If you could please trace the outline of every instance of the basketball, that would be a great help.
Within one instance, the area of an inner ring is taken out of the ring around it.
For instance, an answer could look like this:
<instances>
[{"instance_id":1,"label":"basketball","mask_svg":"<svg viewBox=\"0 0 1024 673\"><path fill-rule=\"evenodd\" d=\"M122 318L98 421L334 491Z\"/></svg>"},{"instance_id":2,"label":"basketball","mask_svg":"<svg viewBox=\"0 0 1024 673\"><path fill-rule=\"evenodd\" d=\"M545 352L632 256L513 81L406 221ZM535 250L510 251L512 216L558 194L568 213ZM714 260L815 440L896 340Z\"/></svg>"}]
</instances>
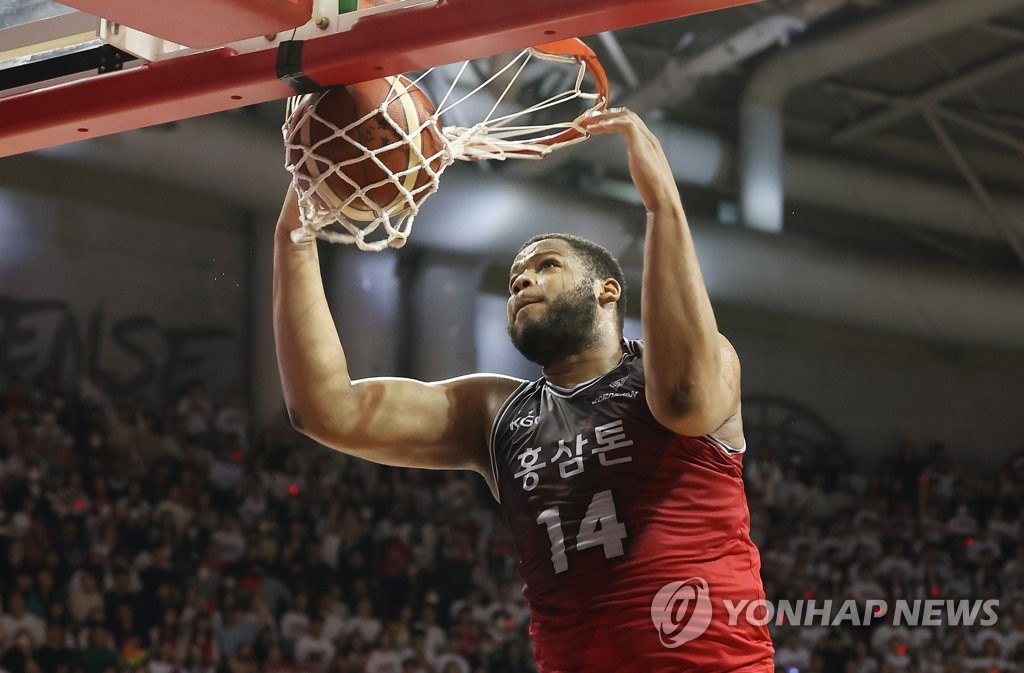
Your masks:
<instances>
[{"instance_id":1,"label":"basketball","mask_svg":"<svg viewBox=\"0 0 1024 673\"><path fill-rule=\"evenodd\" d=\"M299 189L305 194L315 187L309 196L326 209L338 209L347 218L354 221L373 221L383 212L395 215L415 205L431 191L427 185L443 164L443 144L438 126L432 122L419 131L436 110L425 93L403 75L336 87L306 96L296 104L286 123L286 132L290 140L287 158ZM425 170L424 161L429 161L429 170Z\"/></svg>"}]
</instances>

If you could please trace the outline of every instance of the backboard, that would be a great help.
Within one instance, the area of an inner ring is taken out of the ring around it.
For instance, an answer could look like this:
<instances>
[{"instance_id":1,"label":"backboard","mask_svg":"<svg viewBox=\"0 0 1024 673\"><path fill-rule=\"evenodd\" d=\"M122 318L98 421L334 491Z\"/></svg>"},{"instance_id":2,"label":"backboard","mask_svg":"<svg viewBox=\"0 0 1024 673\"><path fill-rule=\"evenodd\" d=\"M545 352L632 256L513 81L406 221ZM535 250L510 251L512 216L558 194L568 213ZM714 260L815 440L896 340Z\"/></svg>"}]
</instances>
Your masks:
<instances>
[{"instance_id":1,"label":"backboard","mask_svg":"<svg viewBox=\"0 0 1024 673\"><path fill-rule=\"evenodd\" d=\"M517 49L562 38L587 35L745 4L756 0L520 0L394 0L301 0L68 0L75 8L44 0L8 2L0 6L0 157L46 147L286 97L298 88L355 82Z\"/></svg>"}]
</instances>

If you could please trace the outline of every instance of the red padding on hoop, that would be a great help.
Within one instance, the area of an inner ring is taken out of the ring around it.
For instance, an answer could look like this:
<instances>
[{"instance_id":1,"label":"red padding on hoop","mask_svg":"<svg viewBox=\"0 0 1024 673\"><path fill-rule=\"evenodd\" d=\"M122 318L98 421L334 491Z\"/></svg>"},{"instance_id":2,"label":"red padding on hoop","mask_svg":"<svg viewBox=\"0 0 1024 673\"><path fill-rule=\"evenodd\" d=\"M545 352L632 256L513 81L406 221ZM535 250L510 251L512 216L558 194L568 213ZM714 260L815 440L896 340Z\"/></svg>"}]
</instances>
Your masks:
<instances>
[{"instance_id":1,"label":"red padding on hoop","mask_svg":"<svg viewBox=\"0 0 1024 673\"><path fill-rule=\"evenodd\" d=\"M193 48L210 48L253 37L290 30L307 22L312 16L312 0L62 0L62 4L69 5L89 14L107 19L170 41Z\"/></svg>"},{"instance_id":2,"label":"red padding on hoop","mask_svg":"<svg viewBox=\"0 0 1024 673\"><path fill-rule=\"evenodd\" d=\"M57 85L0 99L0 157L70 141L94 137L288 96L291 88L275 76L276 52L268 51L239 55L228 49L216 49L189 56Z\"/></svg>"},{"instance_id":3,"label":"red padding on hoop","mask_svg":"<svg viewBox=\"0 0 1024 673\"><path fill-rule=\"evenodd\" d=\"M518 0L514 2L491 0L447 0L364 17L349 30L306 41L303 51L302 70L321 85L351 83L472 58L482 54L516 50L543 40L545 35L580 35L610 30L758 1L752 0ZM236 55L228 49L185 55L147 66L104 74L0 97L0 157L64 143L285 97L292 91L277 78L276 65L278 42L267 42L267 50Z\"/></svg>"}]
</instances>

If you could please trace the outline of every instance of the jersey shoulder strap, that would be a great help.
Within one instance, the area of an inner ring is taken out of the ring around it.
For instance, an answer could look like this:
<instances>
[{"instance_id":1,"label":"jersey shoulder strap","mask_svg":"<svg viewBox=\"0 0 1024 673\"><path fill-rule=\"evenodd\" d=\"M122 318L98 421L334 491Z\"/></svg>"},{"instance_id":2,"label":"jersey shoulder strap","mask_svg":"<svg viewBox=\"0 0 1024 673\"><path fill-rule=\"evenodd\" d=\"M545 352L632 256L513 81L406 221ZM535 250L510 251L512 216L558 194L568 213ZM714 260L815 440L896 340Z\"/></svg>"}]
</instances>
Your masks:
<instances>
[{"instance_id":1,"label":"jersey shoulder strap","mask_svg":"<svg viewBox=\"0 0 1024 673\"><path fill-rule=\"evenodd\" d=\"M499 447L504 438L501 429L507 427L509 418L516 412L523 402L539 392L543 386L544 378L533 381L525 381L518 386L501 405L492 422L489 437L489 444L488 448L490 457L492 476L497 487L498 481L498 462L496 458Z\"/></svg>"},{"instance_id":2,"label":"jersey shoulder strap","mask_svg":"<svg viewBox=\"0 0 1024 673\"><path fill-rule=\"evenodd\" d=\"M644 339L628 339L623 337L622 342L623 350L630 355L638 358L643 356L644 344Z\"/></svg>"}]
</instances>

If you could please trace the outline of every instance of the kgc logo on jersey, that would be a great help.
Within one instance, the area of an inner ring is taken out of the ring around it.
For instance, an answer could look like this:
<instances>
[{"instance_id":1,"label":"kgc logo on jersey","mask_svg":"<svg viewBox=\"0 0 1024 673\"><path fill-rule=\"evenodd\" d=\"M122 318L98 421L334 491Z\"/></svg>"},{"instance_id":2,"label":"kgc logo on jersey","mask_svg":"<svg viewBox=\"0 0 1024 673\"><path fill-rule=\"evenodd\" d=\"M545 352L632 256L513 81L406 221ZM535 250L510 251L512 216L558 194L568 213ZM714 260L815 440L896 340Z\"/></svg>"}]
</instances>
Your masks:
<instances>
[{"instance_id":1,"label":"kgc logo on jersey","mask_svg":"<svg viewBox=\"0 0 1024 673\"><path fill-rule=\"evenodd\" d=\"M530 409L525 416L518 417L511 421L509 425L509 430L514 431L521 428L532 428L538 423L539 417L534 409Z\"/></svg>"},{"instance_id":2,"label":"kgc logo on jersey","mask_svg":"<svg viewBox=\"0 0 1024 673\"><path fill-rule=\"evenodd\" d=\"M695 639L705 632L711 622L712 610L708 585L705 579L698 577L680 581L671 582L660 589L653 599L651 607L651 617L663 646L670 649L678 648L685 643Z\"/></svg>"}]
</instances>

